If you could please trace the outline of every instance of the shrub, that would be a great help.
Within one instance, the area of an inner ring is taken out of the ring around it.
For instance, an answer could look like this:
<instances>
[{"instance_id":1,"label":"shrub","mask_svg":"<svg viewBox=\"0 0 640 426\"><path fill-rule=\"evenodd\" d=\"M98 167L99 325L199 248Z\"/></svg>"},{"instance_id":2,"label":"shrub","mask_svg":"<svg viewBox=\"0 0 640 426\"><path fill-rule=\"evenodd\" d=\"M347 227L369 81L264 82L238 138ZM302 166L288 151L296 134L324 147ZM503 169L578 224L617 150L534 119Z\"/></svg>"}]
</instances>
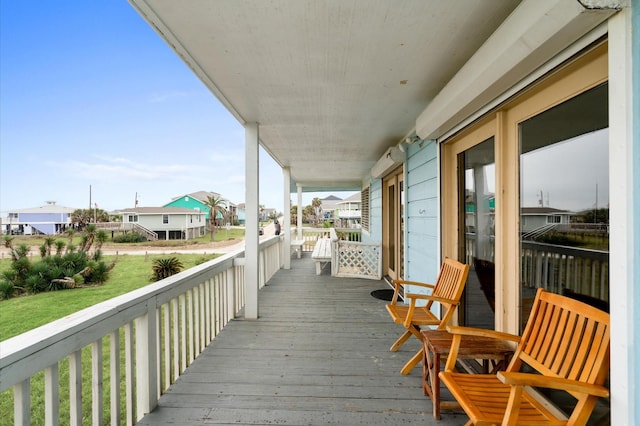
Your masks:
<instances>
[{"instance_id":1,"label":"shrub","mask_svg":"<svg viewBox=\"0 0 640 426\"><path fill-rule=\"evenodd\" d=\"M16 289L12 283L4 280L3 280L1 281L0 282L0 300L3 300L12 298L16 292Z\"/></svg>"},{"instance_id":2,"label":"shrub","mask_svg":"<svg viewBox=\"0 0 640 426\"><path fill-rule=\"evenodd\" d=\"M28 256L29 247L23 244L13 249L12 240L5 239L5 245L10 249L11 261L11 268L0 275L0 298L9 298L15 296L16 292L33 294L45 291L52 291L77 287L85 283L102 284L108 279L109 272L115 263L109 266L102 259L102 254L99 247L100 240L93 252L89 251L94 240L94 235L91 227L87 227L87 234L83 235L79 251L70 245L66 245L67 251L62 254L65 243L57 244L51 239L40 247L41 260L32 263ZM55 246L55 254L50 250ZM98 235L99 239L104 239Z\"/></svg>"},{"instance_id":3,"label":"shrub","mask_svg":"<svg viewBox=\"0 0 640 426\"><path fill-rule=\"evenodd\" d=\"M169 258L157 258L152 261L152 266L153 274L151 278L152 281L158 281L178 273L183 269L183 265L179 259L175 257L171 257Z\"/></svg>"},{"instance_id":4,"label":"shrub","mask_svg":"<svg viewBox=\"0 0 640 426\"><path fill-rule=\"evenodd\" d=\"M118 243L135 243L147 241L147 238L141 234L136 232L131 232L129 233L128 233L116 236L113 238L113 242Z\"/></svg>"}]
</instances>

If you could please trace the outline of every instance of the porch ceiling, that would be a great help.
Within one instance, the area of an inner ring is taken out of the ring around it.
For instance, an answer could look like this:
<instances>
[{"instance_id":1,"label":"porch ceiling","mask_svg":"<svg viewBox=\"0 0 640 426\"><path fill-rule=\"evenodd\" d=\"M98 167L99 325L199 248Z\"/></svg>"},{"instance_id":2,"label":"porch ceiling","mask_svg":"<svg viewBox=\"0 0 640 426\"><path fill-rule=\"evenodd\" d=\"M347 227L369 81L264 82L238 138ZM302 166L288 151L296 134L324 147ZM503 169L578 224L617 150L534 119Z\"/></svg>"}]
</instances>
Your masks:
<instances>
[{"instance_id":1,"label":"porch ceiling","mask_svg":"<svg viewBox=\"0 0 640 426\"><path fill-rule=\"evenodd\" d=\"M185 2L170 0L130 0L142 15L195 72L204 83L241 123L257 122L262 145L280 165L290 167L292 180L310 190L321 188L357 189L385 150L413 132L418 115L521 1L514 0L405 0L401 1L375 0L273 0L192 0Z\"/></svg>"}]
</instances>

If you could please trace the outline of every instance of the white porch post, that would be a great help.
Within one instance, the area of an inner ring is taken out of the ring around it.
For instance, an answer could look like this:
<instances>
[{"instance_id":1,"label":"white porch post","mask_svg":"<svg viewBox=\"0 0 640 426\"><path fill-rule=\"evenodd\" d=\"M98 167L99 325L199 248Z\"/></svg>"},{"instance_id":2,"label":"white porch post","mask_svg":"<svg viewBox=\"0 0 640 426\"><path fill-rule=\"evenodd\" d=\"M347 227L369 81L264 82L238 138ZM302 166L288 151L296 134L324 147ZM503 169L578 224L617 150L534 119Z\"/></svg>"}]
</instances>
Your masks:
<instances>
[{"instance_id":1,"label":"white porch post","mask_svg":"<svg viewBox=\"0 0 640 426\"><path fill-rule=\"evenodd\" d=\"M291 218L290 195L290 167L283 167L283 220L284 223L281 224L281 228L284 234L284 248L283 265L286 270L290 269L291 261Z\"/></svg>"},{"instance_id":2,"label":"white porch post","mask_svg":"<svg viewBox=\"0 0 640 426\"><path fill-rule=\"evenodd\" d=\"M245 128L245 149L246 153L245 162L246 181L245 186L246 221L245 230L245 275L246 295L245 318L250 319L258 319L259 261L259 220L258 216L259 208L259 127L257 123L246 123Z\"/></svg>"},{"instance_id":3,"label":"white porch post","mask_svg":"<svg viewBox=\"0 0 640 426\"><path fill-rule=\"evenodd\" d=\"M303 217L302 211L303 207L302 206L302 187L299 185L297 185L297 213L298 211L297 218L297 237L298 241L303 239L302 224L302 215Z\"/></svg>"},{"instance_id":4,"label":"white porch post","mask_svg":"<svg viewBox=\"0 0 640 426\"><path fill-rule=\"evenodd\" d=\"M637 215L640 195L637 188L640 180L637 131L633 126L638 124L637 112L634 116L634 96L638 96L638 87L633 87L633 64L632 11L630 7L626 7L609 19L609 140L610 206L610 282L617 284L610 292L611 334L611 424L634 424L638 421L637 390L639 377L637 337L639 333L638 313L639 289L637 285L640 280L637 262L634 258L637 248L638 226ZM640 4L637 0L632 7Z\"/></svg>"}]
</instances>

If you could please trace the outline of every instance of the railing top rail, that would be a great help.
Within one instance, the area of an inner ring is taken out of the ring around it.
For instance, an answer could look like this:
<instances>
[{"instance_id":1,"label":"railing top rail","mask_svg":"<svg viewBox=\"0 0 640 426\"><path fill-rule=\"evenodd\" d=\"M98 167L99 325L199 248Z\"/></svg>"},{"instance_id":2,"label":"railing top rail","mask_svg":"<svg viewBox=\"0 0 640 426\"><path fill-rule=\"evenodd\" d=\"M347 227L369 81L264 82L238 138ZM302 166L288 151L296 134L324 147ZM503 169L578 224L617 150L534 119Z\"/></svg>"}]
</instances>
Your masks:
<instances>
[{"instance_id":1,"label":"railing top rail","mask_svg":"<svg viewBox=\"0 0 640 426\"><path fill-rule=\"evenodd\" d=\"M608 251L589 249L545 243L528 241L521 241L522 248L527 248L543 250L553 253L568 255L576 257L587 258L599 260L607 260L609 255Z\"/></svg>"}]
</instances>

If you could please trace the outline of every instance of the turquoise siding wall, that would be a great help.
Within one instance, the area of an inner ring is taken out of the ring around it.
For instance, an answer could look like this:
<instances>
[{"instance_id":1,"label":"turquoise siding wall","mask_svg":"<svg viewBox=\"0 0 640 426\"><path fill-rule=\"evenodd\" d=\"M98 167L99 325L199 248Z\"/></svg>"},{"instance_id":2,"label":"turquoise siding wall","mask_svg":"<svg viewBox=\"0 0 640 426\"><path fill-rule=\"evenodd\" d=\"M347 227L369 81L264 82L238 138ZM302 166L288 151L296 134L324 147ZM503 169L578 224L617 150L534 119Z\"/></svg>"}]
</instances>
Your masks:
<instances>
[{"instance_id":1,"label":"turquoise siding wall","mask_svg":"<svg viewBox=\"0 0 640 426\"><path fill-rule=\"evenodd\" d=\"M439 208L438 199L439 190L437 144L433 141L423 141L422 146L418 142L409 147L406 167L405 218L406 216L405 278L410 280L433 283L436 279L439 270L438 223Z\"/></svg>"},{"instance_id":2,"label":"turquoise siding wall","mask_svg":"<svg viewBox=\"0 0 640 426\"><path fill-rule=\"evenodd\" d=\"M200 211L205 213L205 218L207 222L209 219L209 214L210 208L202 203L202 202L192 197L188 197L188 200L185 200L185 197L180 197L173 201L164 205L163 207L179 207L191 209L191 210L200 209Z\"/></svg>"},{"instance_id":3,"label":"turquoise siding wall","mask_svg":"<svg viewBox=\"0 0 640 426\"><path fill-rule=\"evenodd\" d=\"M633 119L632 141L634 149L633 160L633 182L634 194L632 194L635 213L640 212L640 0L633 0L631 4L632 10L632 59L633 76L632 87L633 98L632 111L630 115ZM633 323L630 327L631 338L635 344L631 345L633 354L630 360L635 367L633 371L633 379L636 393L640 386L640 344L640 307L640 266L636 257L632 267L633 283L634 290L632 294L633 302L629 303L629 307L633 306ZM633 253L640 253L640 221L637 214L633 224L632 236L633 251L628 258L633 259ZM640 404L636 400L631 421L640 422Z\"/></svg>"}]
</instances>

